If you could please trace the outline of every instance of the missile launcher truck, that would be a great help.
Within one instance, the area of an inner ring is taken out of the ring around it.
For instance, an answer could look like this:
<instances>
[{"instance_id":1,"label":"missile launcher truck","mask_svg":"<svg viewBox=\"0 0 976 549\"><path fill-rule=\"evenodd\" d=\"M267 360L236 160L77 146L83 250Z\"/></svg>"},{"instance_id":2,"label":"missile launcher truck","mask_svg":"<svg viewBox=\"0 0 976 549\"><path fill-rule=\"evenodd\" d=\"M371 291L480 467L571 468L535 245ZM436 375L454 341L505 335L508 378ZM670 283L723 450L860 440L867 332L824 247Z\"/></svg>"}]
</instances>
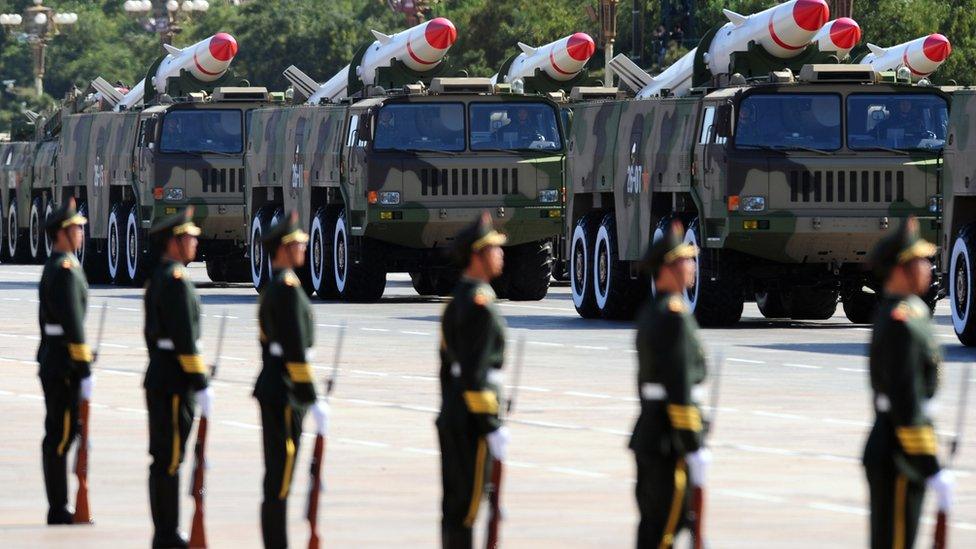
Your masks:
<instances>
[{"instance_id":1,"label":"missile launcher truck","mask_svg":"<svg viewBox=\"0 0 976 549\"><path fill-rule=\"evenodd\" d=\"M935 241L941 227L935 207L940 191L940 164L950 96L925 81L915 84L908 68L892 72L877 65L837 64L852 43L826 47L816 36L828 21L827 5L821 0L793 0L748 17L726 11L728 23L705 34L698 48L654 78L619 56L612 65L625 84L637 93L637 99L588 101L574 105L567 163L567 236L572 296L581 317L630 318L651 284L637 267L647 245L675 218L687 225L686 239L700 247L696 282L685 297L702 325L731 325L740 319L745 301L754 299L765 317L804 320L831 318L840 301L849 320L858 323L871 322L880 283L866 267L867 254L884 233L910 215L919 217L925 238ZM939 291L934 286L928 298L933 307Z\"/></svg>"},{"instance_id":2,"label":"missile launcher truck","mask_svg":"<svg viewBox=\"0 0 976 549\"><path fill-rule=\"evenodd\" d=\"M36 113L28 112L26 116L27 120L16 120L9 134L0 134L0 261L10 263L14 262L23 263L29 259L29 251L22 235L23 229L28 226L27 214L30 210L30 196L29 192L31 161L36 144L35 137L35 125L39 117Z\"/></svg>"}]
</instances>

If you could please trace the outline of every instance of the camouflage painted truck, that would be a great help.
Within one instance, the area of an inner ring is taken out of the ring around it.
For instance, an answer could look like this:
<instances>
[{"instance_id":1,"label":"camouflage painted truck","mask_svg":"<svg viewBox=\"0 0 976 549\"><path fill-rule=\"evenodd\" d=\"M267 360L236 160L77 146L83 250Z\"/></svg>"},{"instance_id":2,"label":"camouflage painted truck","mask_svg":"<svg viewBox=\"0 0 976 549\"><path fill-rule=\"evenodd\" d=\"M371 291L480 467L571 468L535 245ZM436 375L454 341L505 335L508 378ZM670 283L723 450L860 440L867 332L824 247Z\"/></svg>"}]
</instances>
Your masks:
<instances>
[{"instance_id":1,"label":"camouflage painted truck","mask_svg":"<svg viewBox=\"0 0 976 549\"><path fill-rule=\"evenodd\" d=\"M512 300L539 300L547 294L551 272L552 240L561 233L564 148L558 105L544 95L513 94L507 85L492 85L487 78L450 78L438 76L446 71L443 55L457 37L453 25L440 17L392 36L373 32L378 40L360 49L350 66L321 86L293 67L285 71L294 88L297 105L254 110L251 114L247 158L248 211L251 217L250 254L254 284L259 289L269 278L269 260L261 245L262 232L285 211L296 208L310 236L308 265L300 275L307 290L324 299L375 300L383 296L388 272L409 272L415 289L421 295L447 295L460 275L449 254L455 233L485 209L508 235L505 272L496 285L497 294Z\"/></svg>"},{"instance_id":2,"label":"camouflage painted truck","mask_svg":"<svg viewBox=\"0 0 976 549\"><path fill-rule=\"evenodd\" d=\"M786 57L769 54L756 33L740 51L725 43L728 69L713 73L718 57L713 41L734 36L735 29L748 24L743 16L729 15L730 23L707 33L687 64L687 75L671 80L685 89L677 96L631 64L616 63L624 82L636 90L658 89L646 98L584 102L574 105L567 164L567 217L572 297L581 317L629 318L651 285L638 271L638 261L652 239L674 218L687 225L686 239L700 247L696 283L685 296L702 325L730 325L740 320L744 301L754 299L767 318L824 319L832 317L839 300L851 322L870 322L880 285L866 267L867 253L885 232L909 215L919 216L926 239L938 237L939 162L945 137L949 96L926 82L914 85L908 70L878 73L872 65L836 64L815 42ZM938 293L935 286L929 297L933 305ZM765 23L756 32L767 32Z\"/></svg>"},{"instance_id":3,"label":"camouflage painted truck","mask_svg":"<svg viewBox=\"0 0 976 549\"><path fill-rule=\"evenodd\" d=\"M118 89L100 78L92 83L90 94L72 93L48 122L34 161L32 204L50 211L51 205L73 195L88 218L86 244L80 255L90 280L138 284L146 272L148 256L147 231L155 219L191 205L195 207L194 221L202 228L198 258L205 260L210 277L216 281L248 281L248 267L244 256L244 113L269 101L265 88L227 86L234 76L226 69L238 48L231 35L221 33L182 50L171 47L150 69L145 80L130 90Z\"/></svg>"},{"instance_id":4,"label":"camouflage painted truck","mask_svg":"<svg viewBox=\"0 0 976 549\"><path fill-rule=\"evenodd\" d=\"M961 343L970 346L976 346L976 295L973 290L976 279L976 90L968 88L953 91L948 134L944 155L944 238L941 242L945 281L948 288L948 301L954 330Z\"/></svg>"},{"instance_id":5,"label":"camouflage painted truck","mask_svg":"<svg viewBox=\"0 0 976 549\"><path fill-rule=\"evenodd\" d=\"M11 263L26 263L30 257L24 232L29 224L28 216L31 208L30 191L30 174L33 154L36 144L34 140L34 122L38 118L32 114L30 125L17 121L10 134L0 135L0 221L0 261Z\"/></svg>"}]
</instances>

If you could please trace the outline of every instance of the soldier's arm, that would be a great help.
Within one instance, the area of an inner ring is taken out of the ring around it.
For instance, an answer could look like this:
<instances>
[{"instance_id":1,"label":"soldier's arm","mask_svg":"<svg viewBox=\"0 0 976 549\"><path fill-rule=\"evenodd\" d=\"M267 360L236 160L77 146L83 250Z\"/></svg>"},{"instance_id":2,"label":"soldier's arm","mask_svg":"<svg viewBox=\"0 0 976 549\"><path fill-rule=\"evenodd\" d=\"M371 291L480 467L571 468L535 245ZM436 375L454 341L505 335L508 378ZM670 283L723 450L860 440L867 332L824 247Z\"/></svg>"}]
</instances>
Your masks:
<instances>
[{"instance_id":1,"label":"soldier's arm","mask_svg":"<svg viewBox=\"0 0 976 549\"><path fill-rule=\"evenodd\" d=\"M695 344L692 334L688 333L684 320L677 314L669 314L661 324L657 337L659 342L657 362L660 366L661 376L665 386L667 415L674 433L674 442L678 453L684 454L696 451L701 447L702 419L698 406L693 402L691 393L693 385L690 376L692 361L696 359Z\"/></svg>"},{"instance_id":2,"label":"soldier's arm","mask_svg":"<svg viewBox=\"0 0 976 549\"><path fill-rule=\"evenodd\" d=\"M937 446L933 426L924 411L925 391L919 369L923 366L914 362L923 358L919 345L925 343L918 340L905 322L893 319L887 335L886 345L881 346L883 356L881 363L887 365L887 387L891 417L894 425L899 446L904 454L907 465L925 478L938 472L940 468L936 455Z\"/></svg>"},{"instance_id":3,"label":"soldier's arm","mask_svg":"<svg viewBox=\"0 0 976 549\"><path fill-rule=\"evenodd\" d=\"M494 431L503 425L498 416L499 409L498 394L487 384L487 378L490 367L489 360L495 339L502 336L497 332L488 306L472 303L470 307L458 320L462 325L455 327L462 335L458 340L455 358L461 366L461 381L464 400L469 413L474 416L478 431L484 434Z\"/></svg>"},{"instance_id":4,"label":"soldier's arm","mask_svg":"<svg viewBox=\"0 0 976 549\"><path fill-rule=\"evenodd\" d=\"M85 288L83 284L72 272L70 267L62 267L57 274L58 280L52 285L54 289L53 296L55 305L60 311L60 320L71 361L78 375L83 378L90 376L90 364L93 358L91 349L86 342L84 325L85 309Z\"/></svg>"},{"instance_id":5,"label":"soldier's arm","mask_svg":"<svg viewBox=\"0 0 976 549\"><path fill-rule=\"evenodd\" d=\"M287 372L293 384L295 397L302 402L310 403L315 401L316 397L312 372L306 353L305 342L311 334L306 334L304 318L308 313L299 297L298 292L302 291L300 284L296 279L293 286L289 285L278 294L279 299L274 305L278 343L281 345Z\"/></svg>"},{"instance_id":6,"label":"soldier's arm","mask_svg":"<svg viewBox=\"0 0 976 549\"><path fill-rule=\"evenodd\" d=\"M160 301L163 305L161 309L161 320L167 334L172 339L177 357L181 368L189 377L191 386L195 389L199 390L207 387L208 383L206 366L198 349L192 324L197 320L192 317L195 306L195 295L189 285L193 282L175 277L166 281Z\"/></svg>"}]
</instances>

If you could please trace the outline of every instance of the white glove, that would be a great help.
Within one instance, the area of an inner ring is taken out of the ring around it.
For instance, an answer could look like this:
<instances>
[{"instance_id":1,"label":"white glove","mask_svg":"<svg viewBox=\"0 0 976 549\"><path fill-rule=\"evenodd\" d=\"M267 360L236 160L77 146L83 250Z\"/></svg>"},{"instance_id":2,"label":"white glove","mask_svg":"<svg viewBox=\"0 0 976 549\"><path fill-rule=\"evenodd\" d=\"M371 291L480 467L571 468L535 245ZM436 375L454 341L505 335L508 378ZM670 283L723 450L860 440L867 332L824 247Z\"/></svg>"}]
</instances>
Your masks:
<instances>
[{"instance_id":1,"label":"white glove","mask_svg":"<svg viewBox=\"0 0 976 549\"><path fill-rule=\"evenodd\" d=\"M707 479L707 472L712 459L710 451L706 448L705 447L686 455L685 460L688 466L688 470L691 484L694 486L704 487Z\"/></svg>"},{"instance_id":2,"label":"white glove","mask_svg":"<svg viewBox=\"0 0 976 549\"><path fill-rule=\"evenodd\" d=\"M954 476L950 470L942 468L939 472L931 476L926 479L926 485L935 492L937 500L938 510L946 512L950 511L952 506L955 481Z\"/></svg>"},{"instance_id":3,"label":"white glove","mask_svg":"<svg viewBox=\"0 0 976 549\"><path fill-rule=\"evenodd\" d=\"M212 388L208 387L198 391L195 394L196 401L200 409L200 413L201 417L210 417L213 408L214 394Z\"/></svg>"},{"instance_id":4,"label":"white glove","mask_svg":"<svg viewBox=\"0 0 976 549\"><path fill-rule=\"evenodd\" d=\"M88 377L81 379L80 384L80 398L83 400L89 400L90 402L94 384L94 375L89 375Z\"/></svg>"},{"instance_id":5,"label":"white glove","mask_svg":"<svg viewBox=\"0 0 976 549\"><path fill-rule=\"evenodd\" d=\"M316 427L316 434L324 436L327 434L328 426L328 418L330 411L329 405L323 401L318 401L309 408L315 421Z\"/></svg>"},{"instance_id":6,"label":"white glove","mask_svg":"<svg viewBox=\"0 0 976 549\"><path fill-rule=\"evenodd\" d=\"M492 456L498 460L504 462L507 455L507 450L511 437L509 430L504 425L494 431L487 434L487 443Z\"/></svg>"}]
</instances>

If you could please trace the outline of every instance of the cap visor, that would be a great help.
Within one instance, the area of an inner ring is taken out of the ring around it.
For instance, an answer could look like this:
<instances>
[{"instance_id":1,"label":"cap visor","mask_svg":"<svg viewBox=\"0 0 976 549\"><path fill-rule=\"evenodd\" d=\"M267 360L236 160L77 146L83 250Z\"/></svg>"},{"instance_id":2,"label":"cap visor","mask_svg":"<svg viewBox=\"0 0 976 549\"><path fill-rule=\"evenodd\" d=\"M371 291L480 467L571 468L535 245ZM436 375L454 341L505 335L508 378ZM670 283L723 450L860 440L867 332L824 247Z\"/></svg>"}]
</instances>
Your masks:
<instances>
[{"instance_id":1,"label":"cap visor","mask_svg":"<svg viewBox=\"0 0 976 549\"><path fill-rule=\"evenodd\" d=\"M921 239L920 239L906 249L901 252L898 257L899 263L905 263L917 258L929 258L934 256L937 250L937 246L931 243Z\"/></svg>"},{"instance_id":2,"label":"cap visor","mask_svg":"<svg viewBox=\"0 0 976 549\"><path fill-rule=\"evenodd\" d=\"M183 236L181 235L199 236L201 233L201 229L192 222L188 222L178 226L173 229L173 236Z\"/></svg>"},{"instance_id":3,"label":"cap visor","mask_svg":"<svg viewBox=\"0 0 976 549\"><path fill-rule=\"evenodd\" d=\"M72 225L86 225L88 221L85 217L80 214L75 214L75 215L67 219L61 223L61 227L65 228Z\"/></svg>"},{"instance_id":4,"label":"cap visor","mask_svg":"<svg viewBox=\"0 0 976 549\"><path fill-rule=\"evenodd\" d=\"M281 244L285 245L293 243L307 243L309 239L309 235L300 229L288 234L281 238Z\"/></svg>"},{"instance_id":5,"label":"cap visor","mask_svg":"<svg viewBox=\"0 0 976 549\"><path fill-rule=\"evenodd\" d=\"M472 251L477 251L488 246L503 246L507 241L507 236L498 232L493 230L476 241L472 246Z\"/></svg>"}]
</instances>

